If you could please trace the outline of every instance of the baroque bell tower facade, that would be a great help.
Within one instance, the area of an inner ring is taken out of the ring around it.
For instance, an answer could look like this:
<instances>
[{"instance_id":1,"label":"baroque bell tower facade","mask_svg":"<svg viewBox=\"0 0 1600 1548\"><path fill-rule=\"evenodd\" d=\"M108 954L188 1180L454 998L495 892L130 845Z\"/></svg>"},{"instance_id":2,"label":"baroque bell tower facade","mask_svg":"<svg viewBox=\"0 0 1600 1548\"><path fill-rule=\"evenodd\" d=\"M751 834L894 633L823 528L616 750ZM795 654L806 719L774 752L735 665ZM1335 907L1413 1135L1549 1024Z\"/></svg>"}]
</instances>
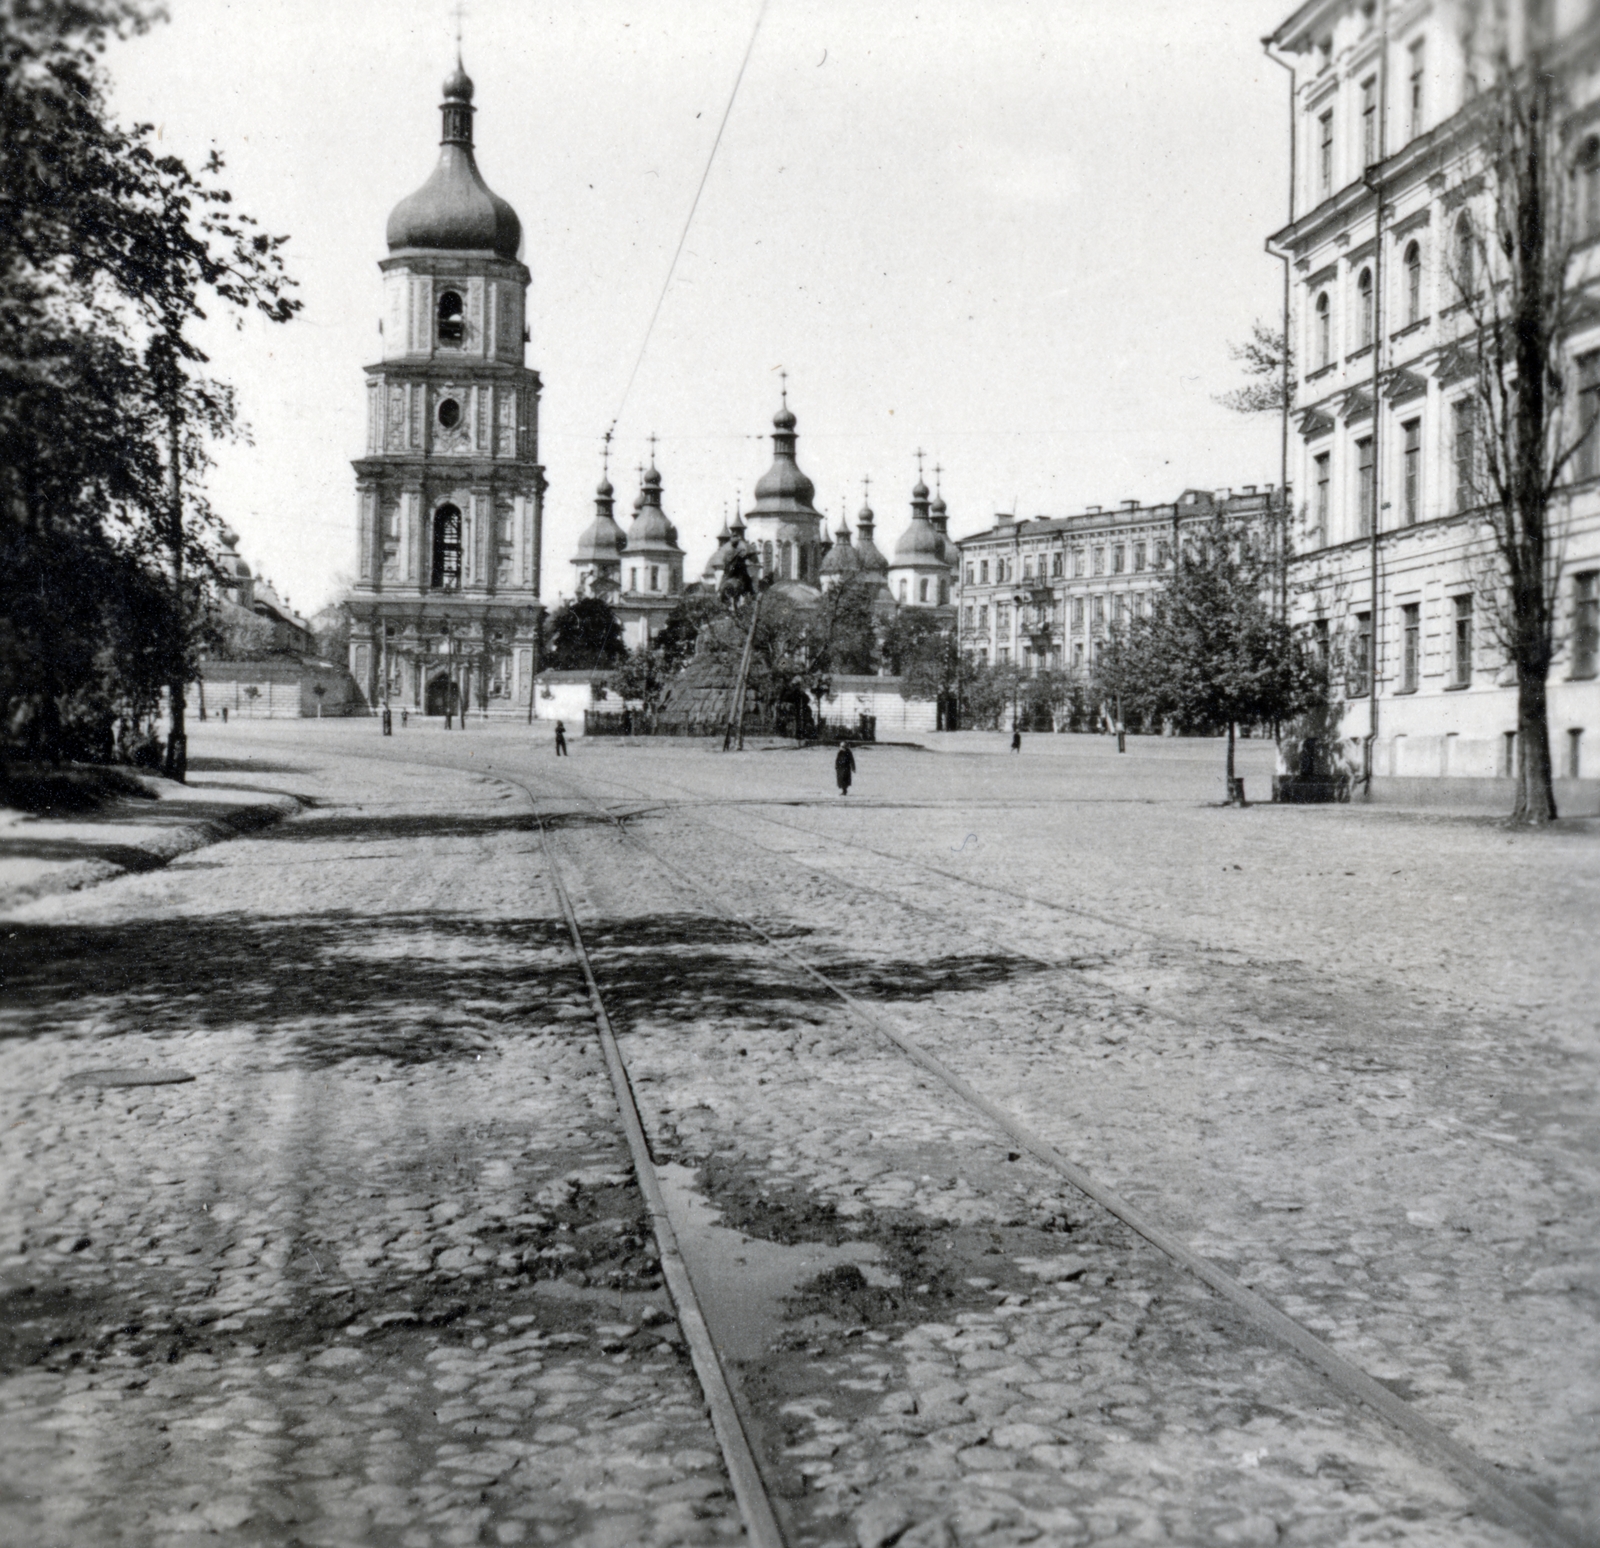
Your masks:
<instances>
[{"instance_id":1,"label":"baroque bell tower facade","mask_svg":"<svg viewBox=\"0 0 1600 1548\"><path fill-rule=\"evenodd\" d=\"M443 88L441 157L428 181L394 208L387 226L388 255L383 261L382 359L367 368L367 454L355 461L358 514L357 578L348 602L352 617L349 670L370 704L426 714L526 715L530 710L538 661L540 565L545 478L538 451L539 375L524 364L529 271L521 261L521 224L511 206L488 189L474 161L472 83L459 64Z\"/></svg>"}]
</instances>

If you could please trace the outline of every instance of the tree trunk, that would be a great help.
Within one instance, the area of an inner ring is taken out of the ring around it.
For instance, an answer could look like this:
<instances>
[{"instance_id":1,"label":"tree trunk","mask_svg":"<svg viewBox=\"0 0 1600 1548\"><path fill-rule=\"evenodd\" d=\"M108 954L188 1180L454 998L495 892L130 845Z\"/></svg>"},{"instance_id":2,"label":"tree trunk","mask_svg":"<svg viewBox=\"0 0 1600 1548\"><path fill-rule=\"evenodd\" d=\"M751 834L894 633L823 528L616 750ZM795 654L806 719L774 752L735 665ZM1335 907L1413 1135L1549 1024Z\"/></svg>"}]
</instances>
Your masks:
<instances>
[{"instance_id":1,"label":"tree trunk","mask_svg":"<svg viewBox=\"0 0 1600 1548\"><path fill-rule=\"evenodd\" d=\"M1512 821L1535 826L1547 824L1558 816L1553 794L1551 754L1549 738L1546 675L1544 671L1530 671L1518 663L1518 719L1516 767L1517 783Z\"/></svg>"},{"instance_id":2,"label":"tree trunk","mask_svg":"<svg viewBox=\"0 0 1600 1548\"><path fill-rule=\"evenodd\" d=\"M1231 804L1236 798L1235 765L1235 723L1230 719L1228 726L1226 753L1226 779L1227 799Z\"/></svg>"},{"instance_id":3,"label":"tree trunk","mask_svg":"<svg viewBox=\"0 0 1600 1548\"><path fill-rule=\"evenodd\" d=\"M186 783L187 763L186 712L184 671L185 615L183 550L184 542L180 455L181 449L181 421L174 383L168 415L170 479L169 502L169 541L172 552L174 592L174 655L168 687L169 699L169 735L165 751L164 774L179 783Z\"/></svg>"}]
</instances>

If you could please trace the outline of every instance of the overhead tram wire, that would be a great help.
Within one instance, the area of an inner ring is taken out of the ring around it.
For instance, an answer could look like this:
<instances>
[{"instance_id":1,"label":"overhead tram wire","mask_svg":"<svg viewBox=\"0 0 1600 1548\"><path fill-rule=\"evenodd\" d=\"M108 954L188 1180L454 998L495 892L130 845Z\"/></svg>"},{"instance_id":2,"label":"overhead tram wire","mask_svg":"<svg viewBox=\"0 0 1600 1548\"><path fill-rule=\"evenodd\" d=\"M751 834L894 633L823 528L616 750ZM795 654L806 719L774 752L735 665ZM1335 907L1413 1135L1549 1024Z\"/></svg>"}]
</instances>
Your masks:
<instances>
[{"instance_id":1,"label":"overhead tram wire","mask_svg":"<svg viewBox=\"0 0 1600 1548\"><path fill-rule=\"evenodd\" d=\"M608 437L613 433L624 411L661 312L705 188L762 25L770 0L761 0L744 54L673 255L616 412L607 433Z\"/></svg>"}]
</instances>

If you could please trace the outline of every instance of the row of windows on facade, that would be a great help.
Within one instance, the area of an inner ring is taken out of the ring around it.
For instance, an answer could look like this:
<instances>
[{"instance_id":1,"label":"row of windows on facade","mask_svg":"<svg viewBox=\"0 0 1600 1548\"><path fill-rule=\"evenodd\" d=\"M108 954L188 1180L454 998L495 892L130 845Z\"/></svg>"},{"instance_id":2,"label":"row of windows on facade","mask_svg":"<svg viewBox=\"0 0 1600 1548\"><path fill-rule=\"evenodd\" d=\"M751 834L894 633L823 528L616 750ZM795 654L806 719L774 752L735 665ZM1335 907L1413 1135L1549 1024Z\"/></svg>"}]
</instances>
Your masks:
<instances>
[{"instance_id":1,"label":"row of windows on facade","mask_svg":"<svg viewBox=\"0 0 1600 1548\"><path fill-rule=\"evenodd\" d=\"M936 587L928 577L920 577L917 581L916 601L923 604L931 604L936 600L939 607L948 605L950 598L950 586L947 579L938 579ZM902 603L908 602L909 598L908 578L902 577L898 583L898 600Z\"/></svg>"},{"instance_id":2,"label":"row of windows on facade","mask_svg":"<svg viewBox=\"0 0 1600 1548\"><path fill-rule=\"evenodd\" d=\"M1096 576L1106 575L1109 556L1110 574L1128 573L1130 554L1132 573L1141 573L1150 567L1150 548L1143 541L1129 545L1119 544L1092 548L1088 560L1084 549L1076 549L1071 552L1071 573L1074 578L1085 577L1087 563L1092 559L1092 573ZM1022 579L1065 578L1067 553L1058 550L1049 555L1022 556ZM1000 584L1017 581L1017 559L1000 558L993 561L993 584ZM966 584L991 585L991 561L983 560L966 564ZM1154 568L1163 570L1170 560L1170 547L1165 541L1155 545Z\"/></svg>"},{"instance_id":3,"label":"row of windows on facade","mask_svg":"<svg viewBox=\"0 0 1600 1548\"><path fill-rule=\"evenodd\" d=\"M1143 616L1154 607L1144 593L1118 593L1111 596L1073 597L1070 601L1071 630L1081 634L1090 620L1096 630L1103 629L1109 617L1113 625L1120 626L1128 619ZM1019 621L1024 622L1031 612L1036 627L1060 626L1068 615L1065 598L1057 598L1053 608L1017 609ZM989 633L990 605L968 603L964 613L964 627L968 632ZM1012 608L1005 603L995 603L994 608L995 633L1005 635L1011 630Z\"/></svg>"},{"instance_id":4,"label":"row of windows on facade","mask_svg":"<svg viewBox=\"0 0 1600 1548\"><path fill-rule=\"evenodd\" d=\"M1574 185L1572 204L1575 240L1586 240L1600 236L1600 137L1591 136L1584 141L1572 170ZM1479 239L1469 211L1462 211L1454 224L1448 278L1451 288L1449 306L1469 299L1476 291ZM1399 275L1398 312L1393 332L1398 334L1427 320L1424 314L1425 286L1424 249L1421 241L1413 238L1403 250ZM1371 264L1356 272L1355 284L1356 300L1349 348L1356 352L1373 345L1377 329L1375 280ZM1332 292L1324 287L1317 293L1312 310L1312 335L1308 352L1309 370L1314 372L1328 367L1334 359Z\"/></svg>"},{"instance_id":5,"label":"row of windows on facade","mask_svg":"<svg viewBox=\"0 0 1600 1548\"><path fill-rule=\"evenodd\" d=\"M1462 512L1483 504L1488 497L1479 434L1479 405L1474 397L1457 398L1449 405L1450 433L1451 511ZM1569 477L1577 482L1600 476L1600 351L1580 357L1577 364L1576 418L1583 435L1569 463ZM1420 414L1399 423L1399 523L1405 527L1422 520L1424 492L1423 422ZM1371 536L1376 505L1376 487L1373 436L1369 434L1355 438L1356 469L1355 496L1358 536ZM1318 541L1327 542L1332 500L1332 453L1326 450L1313 454L1311 523Z\"/></svg>"},{"instance_id":6,"label":"row of windows on facade","mask_svg":"<svg viewBox=\"0 0 1600 1548\"><path fill-rule=\"evenodd\" d=\"M1052 645L1044 652L1036 652L1029 643L1023 643L1020 652L1022 669L1034 675L1043 670L1061 671L1065 657L1060 646ZM1079 673L1092 664L1105 641L1077 641L1071 646L1070 657L1072 668ZM965 658L971 663L987 666L989 659L989 648L986 642L980 642L964 651ZM994 663L1000 667L1011 664L1011 648L1005 644L998 644L994 651Z\"/></svg>"},{"instance_id":7,"label":"row of windows on facade","mask_svg":"<svg viewBox=\"0 0 1600 1548\"><path fill-rule=\"evenodd\" d=\"M1600 571L1579 572L1572 579L1571 639L1569 679L1590 680L1600 672ZM1448 659L1445 665L1447 688L1462 689L1472 686L1475 662L1475 599L1470 593L1448 597ZM1397 619L1400 647L1398 693L1407 694L1418 692L1422 673L1422 619L1420 602L1401 603ZM1346 670L1346 689L1351 696L1366 696L1371 687L1372 634L1370 611L1356 613ZM1329 620L1320 618L1313 623L1314 646L1325 665L1330 661L1331 642Z\"/></svg>"},{"instance_id":8,"label":"row of windows on facade","mask_svg":"<svg viewBox=\"0 0 1600 1548\"><path fill-rule=\"evenodd\" d=\"M1424 321L1424 256L1421 242L1414 239L1408 243L1402 255L1399 284L1399 311L1393 332L1400 333ZM1456 223L1449 279L1453 287L1452 304L1474 294L1477 238L1469 215L1464 211ZM1377 325L1376 293L1373 266L1365 265L1355 273L1355 299L1349 347L1355 353L1374 345ZM1314 373L1330 366L1334 360L1334 326L1332 292L1326 287L1318 291L1312 307L1312 334L1308 351L1309 371Z\"/></svg>"},{"instance_id":9,"label":"row of windows on facade","mask_svg":"<svg viewBox=\"0 0 1600 1548\"><path fill-rule=\"evenodd\" d=\"M1401 99L1403 143L1408 143L1423 133L1426 126L1427 90L1427 51L1425 38L1416 38L1406 48L1406 78ZM1376 71L1360 82L1359 134L1360 138L1360 171L1378 162L1383 151L1380 139L1380 99L1378 75ZM1336 146L1336 110L1330 105L1318 114L1316 141L1316 184L1318 195L1325 198L1334 192L1337 167Z\"/></svg>"}]
</instances>

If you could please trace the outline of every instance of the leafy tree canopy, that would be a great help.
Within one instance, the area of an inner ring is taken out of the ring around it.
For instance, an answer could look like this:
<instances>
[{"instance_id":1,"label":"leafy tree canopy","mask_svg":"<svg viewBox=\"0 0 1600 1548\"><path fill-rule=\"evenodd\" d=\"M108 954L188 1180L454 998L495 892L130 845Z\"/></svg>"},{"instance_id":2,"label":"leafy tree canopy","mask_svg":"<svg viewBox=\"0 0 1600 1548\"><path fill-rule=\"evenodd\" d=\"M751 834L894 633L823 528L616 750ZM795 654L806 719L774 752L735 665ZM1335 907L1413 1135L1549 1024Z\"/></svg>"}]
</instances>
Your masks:
<instances>
[{"instance_id":1,"label":"leafy tree canopy","mask_svg":"<svg viewBox=\"0 0 1600 1548\"><path fill-rule=\"evenodd\" d=\"M546 664L554 670L584 670L609 668L623 661L627 654L622 628L612 608L602 597L586 596L561 604L550 620Z\"/></svg>"}]
</instances>

